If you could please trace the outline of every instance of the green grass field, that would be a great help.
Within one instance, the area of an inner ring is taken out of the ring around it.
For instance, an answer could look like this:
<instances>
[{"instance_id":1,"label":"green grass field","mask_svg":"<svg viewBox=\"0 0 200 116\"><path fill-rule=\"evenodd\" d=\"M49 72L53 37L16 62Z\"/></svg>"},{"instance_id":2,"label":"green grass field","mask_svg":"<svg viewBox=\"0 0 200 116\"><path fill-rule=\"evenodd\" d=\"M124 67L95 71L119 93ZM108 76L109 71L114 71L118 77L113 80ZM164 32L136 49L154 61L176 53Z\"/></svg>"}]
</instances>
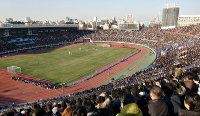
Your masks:
<instances>
[{"instance_id":1,"label":"green grass field","mask_svg":"<svg viewBox=\"0 0 200 116\"><path fill-rule=\"evenodd\" d=\"M65 48L57 49L44 53L39 53L35 54L25 55L19 57L11 58L3 60L0 60L0 68L2 69L6 69L6 67L14 65L17 66L21 67L22 71L22 73L28 75L55 82L55 83L70 82L74 81L84 76L86 76L93 73L100 68L108 64L109 64L125 55L132 53L132 50L128 49L114 48L109 48L100 46L84 45L76 45L68 48ZM69 53L70 50L70 55Z\"/></svg>"}]
</instances>

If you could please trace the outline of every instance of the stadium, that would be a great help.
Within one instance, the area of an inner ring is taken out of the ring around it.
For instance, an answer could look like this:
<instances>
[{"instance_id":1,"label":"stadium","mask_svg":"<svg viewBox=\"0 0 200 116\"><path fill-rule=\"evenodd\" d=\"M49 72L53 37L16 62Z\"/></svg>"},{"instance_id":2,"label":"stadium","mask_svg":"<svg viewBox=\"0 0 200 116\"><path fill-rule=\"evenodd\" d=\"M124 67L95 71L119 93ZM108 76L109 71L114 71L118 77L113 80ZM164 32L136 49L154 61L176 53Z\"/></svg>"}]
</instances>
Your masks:
<instances>
[{"instance_id":1,"label":"stadium","mask_svg":"<svg viewBox=\"0 0 200 116\"><path fill-rule=\"evenodd\" d=\"M19 109L30 113L31 107L33 105L39 104L44 107L49 104L57 104L61 109L61 102L65 102L72 107L80 103L85 103L89 107L103 103L108 99L113 106L106 106L102 109L106 110L104 113L115 115L120 113L120 108L111 103L123 98L132 99L131 94L138 99L135 101L143 114L147 113L144 108L148 103L150 96L149 89L155 86L161 87L166 97L178 96L181 98L172 102L174 109L169 113L178 114L178 109L184 104L174 105L174 104L187 94L200 94L200 89L198 91L200 70L199 66L200 62L200 25L192 25L168 30L163 30L159 28L143 28L137 31L121 30L112 29L108 30L79 30L76 26L56 27L23 27L0 28L0 35L6 35L9 31L9 36L0 36L0 43L0 104L1 112L13 109ZM97 95L103 96L103 100ZM200 99L196 97L196 101L200 101ZM195 111L199 111L197 106ZM99 100L94 102L97 98ZM39 113L42 113L40 109ZM78 112L76 108L76 113Z\"/></svg>"}]
</instances>

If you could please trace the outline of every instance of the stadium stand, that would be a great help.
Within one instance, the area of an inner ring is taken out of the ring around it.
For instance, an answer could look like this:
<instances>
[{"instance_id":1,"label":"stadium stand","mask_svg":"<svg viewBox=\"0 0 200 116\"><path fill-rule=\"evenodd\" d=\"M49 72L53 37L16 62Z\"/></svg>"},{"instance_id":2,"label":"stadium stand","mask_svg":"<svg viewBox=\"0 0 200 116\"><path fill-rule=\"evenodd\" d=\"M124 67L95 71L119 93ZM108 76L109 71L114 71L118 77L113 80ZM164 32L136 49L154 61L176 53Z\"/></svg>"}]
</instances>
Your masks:
<instances>
[{"instance_id":1,"label":"stadium stand","mask_svg":"<svg viewBox=\"0 0 200 116\"><path fill-rule=\"evenodd\" d=\"M0 46L1 44L0 51L0 56L3 56L17 54L30 51L32 50L35 51L44 48L49 48L68 44L79 41L79 38L89 33L91 33L91 31L82 31L71 29L39 29L41 28L33 30L33 31L31 35L27 35L27 33L25 33L23 29L13 30L11 32L9 36L4 36L0 37ZM15 34L18 33L20 34ZM13 31L15 32L12 32Z\"/></svg>"},{"instance_id":2,"label":"stadium stand","mask_svg":"<svg viewBox=\"0 0 200 116\"><path fill-rule=\"evenodd\" d=\"M58 116L62 115L63 116L79 115L86 116L124 116L128 115L143 116L153 115L168 116L173 116L177 115L182 116L200 116L200 40L200 25L194 25L196 26L179 27L172 30L163 30L156 28L145 28L140 31L130 31L108 30L101 30L92 32L82 31L73 31L63 41L61 36L57 37L57 33L51 37L48 33L38 38L42 38L45 40L36 39L38 40L37 45L42 45L45 43L52 44L60 42L71 42L76 41L77 38L92 38L93 41L122 41L146 45L154 49L157 54L157 58L153 64L129 77L122 79L114 80L108 84L95 88L72 94L51 99L40 100L34 103L17 104L1 107L2 114L7 115L15 114L24 115L33 115L40 116L45 115L50 116L54 115ZM9 42L2 39L6 44L7 48L1 51L12 50L12 47L7 44Z\"/></svg>"}]
</instances>

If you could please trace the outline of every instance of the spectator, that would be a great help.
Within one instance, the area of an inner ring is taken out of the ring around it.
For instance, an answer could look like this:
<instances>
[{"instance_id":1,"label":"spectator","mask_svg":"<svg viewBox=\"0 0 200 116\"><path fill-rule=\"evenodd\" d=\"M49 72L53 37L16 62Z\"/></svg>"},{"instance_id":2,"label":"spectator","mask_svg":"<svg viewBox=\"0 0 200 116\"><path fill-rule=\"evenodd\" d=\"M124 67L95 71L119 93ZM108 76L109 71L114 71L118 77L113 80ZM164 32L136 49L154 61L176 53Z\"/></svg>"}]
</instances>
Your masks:
<instances>
[{"instance_id":1,"label":"spectator","mask_svg":"<svg viewBox=\"0 0 200 116\"><path fill-rule=\"evenodd\" d=\"M62 116L71 116L73 112L72 105L73 107L73 103L71 101L64 110L62 114Z\"/></svg>"},{"instance_id":2,"label":"spectator","mask_svg":"<svg viewBox=\"0 0 200 116\"><path fill-rule=\"evenodd\" d=\"M86 100L84 103L85 109L86 107L87 115L88 116L98 116L98 113L96 107L95 109L95 104L89 100Z\"/></svg>"},{"instance_id":3,"label":"spectator","mask_svg":"<svg viewBox=\"0 0 200 116\"><path fill-rule=\"evenodd\" d=\"M160 87L156 86L152 87L150 92L150 96L152 100L149 102L148 107L148 111L150 116L168 116L169 114L168 107L166 103L165 102L162 97L164 96L163 93L163 92Z\"/></svg>"},{"instance_id":4,"label":"spectator","mask_svg":"<svg viewBox=\"0 0 200 116\"><path fill-rule=\"evenodd\" d=\"M47 104L46 107L46 116L51 116L53 114L52 109L52 108L51 104Z\"/></svg>"},{"instance_id":5,"label":"spectator","mask_svg":"<svg viewBox=\"0 0 200 116\"><path fill-rule=\"evenodd\" d=\"M185 111L185 109L179 110L179 116L199 116L200 114L200 99L198 95L194 94L188 94L190 95L186 95L184 101L184 105L186 109Z\"/></svg>"},{"instance_id":6,"label":"spectator","mask_svg":"<svg viewBox=\"0 0 200 116\"><path fill-rule=\"evenodd\" d=\"M109 108L110 116L115 116L119 113L120 113L121 104L120 95L121 91L119 90L113 90L112 93L112 100L111 100Z\"/></svg>"},{"instance_id":7,"label":"spectator","mask_svg":"<svg viewBox=\"0 0 200 116\"><path fill-rule=\"evenodd\" d=\"M124 96L123 105L123 106L121 110L120 114L116 115L119 116L143 116L142 112L135 102L134 98L131 94L127 94Z\"/></svg>"},{"instance_id":8,"label":"spectator","mask_svg":"<svg viewBox=\"0 0 200 116\"><path fill-rule=\"evenodd\" d=\"M60 112L58 111L58 107L54 107L52 110L53 116L61 116Z\"/></svg>"},{"instance_id":9,"label":"spectator","mask_svg":"<svg viewBox=\"0 0 200 116\"><path fill-rule=\"evenodd\" d=\"M105 103L106 101L105 102L106 98L102 96L98 96L97 101L97 106L96 104L97 111L100 116L109 116L109 111L106 106L105 104L107 103Z\"/></svg>"}]
</instances>

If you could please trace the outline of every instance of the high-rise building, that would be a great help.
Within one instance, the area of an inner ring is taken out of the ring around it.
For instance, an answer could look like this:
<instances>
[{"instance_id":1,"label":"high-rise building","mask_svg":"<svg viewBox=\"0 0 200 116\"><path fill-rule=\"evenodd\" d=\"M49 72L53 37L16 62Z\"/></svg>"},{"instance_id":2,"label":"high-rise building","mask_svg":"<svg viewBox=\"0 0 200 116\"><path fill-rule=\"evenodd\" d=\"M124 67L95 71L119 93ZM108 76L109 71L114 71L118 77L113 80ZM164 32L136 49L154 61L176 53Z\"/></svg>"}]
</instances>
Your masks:
<instances>
[{"instance_id":1,"label":"high-rise building","mask_svg":"<svg viewBox=\"0 0 200 116\"><path fill-rule=\"evenodd\" d=\"M126 19L127 23L133 23L133 18L132 14L129 14L127 17L127 21Z\"/></svg>"},{"instance_id":2,"label":"high-rise building","mask_svg":"<svg viewBox=\"0 0 200 116\"><path fill-rule=\"evenodd\" d=\"M162 27L176 27L178 23L179 10L178 6L177 8L175 3L173 4L167 4L165 8L163 9L162 20Z\"/></svg>"},{"instance_id":3,"label":"high-rise building","mask_svg":"<svg viewBox=\"0 0 200 116\"><path fill-rule=\"evenodd\" d=\"M94 17L93 20L95 22L97 22L97 17Z\"/></svg>"},{"instance_id":4,"label":"high-rise building","mask_svg":"<svg viewBox=\"0 0 200 116\"><path fill-rule=\"evenodd\" d=\"M93 25L92 23L93 26L94 31L97 27L97 20L98 20L96 16L93 18Z\"/></svg>"}]
</instances>

